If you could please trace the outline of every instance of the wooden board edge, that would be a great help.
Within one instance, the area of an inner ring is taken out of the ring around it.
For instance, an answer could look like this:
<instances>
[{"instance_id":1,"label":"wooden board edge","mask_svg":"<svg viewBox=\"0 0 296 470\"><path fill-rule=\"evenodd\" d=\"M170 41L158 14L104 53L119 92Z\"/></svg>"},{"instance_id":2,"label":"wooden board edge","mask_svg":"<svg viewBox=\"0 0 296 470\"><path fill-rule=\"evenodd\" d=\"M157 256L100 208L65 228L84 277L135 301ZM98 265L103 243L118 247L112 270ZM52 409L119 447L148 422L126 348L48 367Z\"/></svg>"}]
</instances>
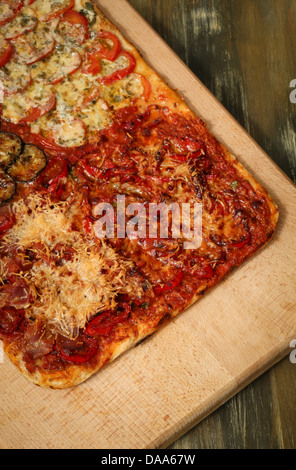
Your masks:
<instances>
[{"instance_id":1,"label":"wooden board edge","mask_svg":"<svg viewBox=\"0 0 296 470\"><path fill-rule=\"evenodd\" d=\"M234 397L249 385L267 372L273 367L288 356L290 352L289 348L285 347L284 351L275 350L275 355L266 362L263 357L260 362L262 362L262 367L255 372L253 372L249 375L245 374L242 376L240 381L238 381L235 389L230 386L225 388L225 393L221 399L215 401L209 400L209 403L204 407L204 411L199 414L195 411L192 415L188 415L182 419L179 423L175 423L174 428L179 429L176 431L171 428L171 432L167 432L156 441L152 442L146 449L166 449L179 439L189 432L195 427Z\"/></svg>"}]
</instances>

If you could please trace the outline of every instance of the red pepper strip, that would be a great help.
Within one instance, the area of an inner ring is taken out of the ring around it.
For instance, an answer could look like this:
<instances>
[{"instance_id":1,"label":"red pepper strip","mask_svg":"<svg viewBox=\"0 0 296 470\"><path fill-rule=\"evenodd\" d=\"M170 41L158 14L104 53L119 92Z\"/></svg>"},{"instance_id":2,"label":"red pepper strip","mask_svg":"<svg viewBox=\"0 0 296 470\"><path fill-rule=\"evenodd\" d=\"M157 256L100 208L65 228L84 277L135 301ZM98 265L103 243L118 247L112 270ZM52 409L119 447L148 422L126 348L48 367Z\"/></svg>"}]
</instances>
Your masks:
<instances>
[{"instance_id":1,"label":"red pepper strip","mask_svg":"<svg viewBox=\"0 0 296 470\"><path fill-rule=\"evenodd\" d=\"M151 94L151 85L150 81L147 80L143 75L139 74L138 75L141 79L143 90L143 95L142 95L145 101L148 101Z\"/></svg>"},{"instance_id":2,"label":"red pepper strip","mask_svg":"<svg viewBox=\"0 0 296 470\"><path fill-rule=\"evenodd\" d=\"M249 244L251 240L251 235L249 234L245 237L240 242L236 242L232 243L232 246L236 248L242 248Z\"/></svg>"},{"instance_id":3,"label":"red pepper strip","mask_svg":"<svg viewBox=\"0 0 296 470\"><path fill-rule=\"evenodd\" d=\"M169 159L170 158L176 161L181 163L186 162L187 162L188 156L186 155L169 155Z\"/></svg>"},{"instance_id":4,"label":"red pepper strip","mask_svg":"<svg viewBox=\"0 0 296 470\"><path fill-rule=\"evenodd\" d=\"M18 12L22 9L23 5L23 1L21 0L17 0L19 1L15 2L14 1L15 5L12 3L8 1L7 3L12 6L13 12L9 17L4 19L0 21L0 26L2 26L11 21L17 16Z\"/></svg>"},{"instance_id":5,"label":"red pepper strip","mask_svg":"<svg viewBox=\"0 0 296 470\"><path fill-rule=\"evenodd\" d=\"M115 168L104 171L104 173L103 177L105 180L109 180L110 178L118 176L131 174L131 169L116 168L115 166Z\"/></svg>"},{"instance_id":6,"label":"red pepper strip","mask_svg":"<svg viewBox=\"0 0 296 470\"><path fill-rule=\"evenodd\" d=\"M89 176L96 179L100 179L102 177L103 173L103 171L97 168L90 165L84 160L82 160L81 163L81 165L83 169L87 174Z\"/></svg>"},{"instance_id":7,"label":"red pepper strip","mask_svg":"<svg viewBox=\"0 0 296 470\"><path fill-rule=\"evenodd\" d=\"M205 155L205 153L203 149L200 149L194 152L189 154L188 157L189 158L198 158L203 155Z\"/></svg>"},{"instance_id":8,"label":"red pepper strip","mask_svg":"<svg viewBox=\"0 0 296 470\"><path fill-rule=\"evenodd\" d=\"M195 272L194 273L196 276L201 278L208 279L212 278L214 274L214 271L211 265L206 265L208 266L205 266L200 269L199 269Z\"/></svg>"},{"instance_id":9,"label":"red pepper strip","mask_svg":"<svg viewBox=\"0 0 296 470\"><path fill-rule=\"evenodd\" d=\"M112 323L108 324L108 318L112 315L112 311L110 310L102 314L101 314L93 319L88 325L85 331L87 335L92 336L104 336L110 333L112 330L114 326Z\"/></svg>"},{"instance_id":10,"label":"red pepper strip","mask_svg":"<svg viewBox=\"0 0 296 470\"><path fill-rule=\"evenodd\" d=\"M67 149L57 144L52 140L44 137L40 134L31 134L31 138L32 136L39 147L40 146L46 149L64 153Z\"/></svg>"},{"instance_id":11,"label":"red pepper strip","mask_svg":"<svg viewBox=\"0 0 296 470\"><path fill-rule=\"evenodd\" d=\"M86 17L74 10L70 9L64 13L62 20L62 24L66 22L75 27L71 32L71 29L69 33L71 41L76 41L80 46L89 36L88 25L88 21Z\"/></svg>"},{"instance_id":12,"label":"red pepper strip","mask_svg":"<svg viewBox=\"0 0 296 470\"><path fill-rule=\"evenodd\" d=\"M105 47L102 45L101 49L98 52L99 56L104 59L114 62L117 58L119 55L121 51L121 45L120 41L116 35L110 32L106 31L102 31L99 33L99 37L105 39L109 39L113 42L113 46L110 50Z\"/></svg>"},{"instance_id":13,"label":"red pepper strip","mask_svg":"<svg viewBox=\"0 0 296 470\"><path fill-rule=\"evenodd\" d=\"M84 224L84 228L87 234L90 235L92 232L93 222L94 222L92 218L93 217L87 216L85 218Z\"/></svg>"},{"instance_id":14,"label":"red pepper strip","mask_svg":"<svg viewBox=\"0 0 296 470\"><path fill-rule=\"evenodd\" d=\"M56 198L60 200L63 194L64 188L62 181L63 179L67 178L68 174L68 166L66 161L65 160L64 165L62 170L60 173L50 180L49 180L47 189L45 189L46 192L51 194L55 196Z\"/></svg>"},{"instance_id":15,"label":"red pepper strip","mask_svg":"<svg viewBox=\"0 0 296 470\"><path fill-rule=\"evenodd\" d=\"M62 196L64 188L63 187L61 183L64 178L67 178L68 174L68 166L66 161L65 160L63 169L58 175L51 179L48 183L49 185L47 189L47 192L51 194L56 196L57 199L60 199Z\"/></svg>"},{"instance_id":16,"label":"red pepper strip","mask_svg":"<svg viewBox=\"0 0 296 470\"><path fill-rule=\"evenodd\" d=\"M97 179L109 180L112 177L129 174L131 170L130 169L126 169L118 168L114 166L112 167L113 164L109 164L107 169L99 169L90 165L85 161L83 161L85 160L81 161L81 165L84 171L91 177Z\"/></svg>"},{"instance_id":17,"label":"red pepper strip","mask_svg":"<svg viewBox=\"0 0 296 470\"><path fill-rule=\"evenodd\" d=\"M189 158L198 158L203 155L204 155L204 151L201 149L198 150L198 151L184 155L184 154L179 155L177 154L169 155L169 159L170 158L179 162L187 162Z\"/></svg>"},{"instance_id":18,"label":"red pepper strip","mask_svg":"<svg viewBox=\"0 0 296 470\"><path fill-rule=\"evenodd\" d=\"M3 234L13 226L15 222L15 219L13 215L12 216L8 216L0 225L0 235L2 235Z\"/></svg>"},{"instance_id":19,"label":"red pepper strip","mask_svg":"<svg viewBox=\"0 0 296 470\"><path fill-rule=\"evenodd\" d=\"M116 71L111 74L104 77L103 77L99 80L101 84L106 85L111 85L118 80L121 80L133 72L137 65L136 60L133 55L126 51L122 51L121 55L127 58L129 62L128 66L125 68Z\"/></svg>"},{"instance_id":20,"label":"red pepper strip","mask_svg":"<svg viewBox=\"0 0 296 470\"><path fill-rule=\"evenodd\" d=\"M68 165L66 160L65 159L62 171L57 175L55 177L48 181L48 185L50 186L54 184L59 183L63 178L67 178L68 174Z\"/></svg>"},{"instance_id":21,"label":"red pepper strip","mask_svg":"<svg viewBox=\"0 0 296 470\"><path fill-rule=\"evenodd\" d=\"M61 357L68 362L75 364L82 364L86 363L95 355L98 350L98 344L96 339L87 336L83 336L83 340L84 344L82 348L74 353L69 349L67 351L66 349L56 350Z\"/></svg>"},{"instance_id":22,"label":"red pepper strip","mask_svg":"<svg viewBox=\"0 0 296 470\"><path fill-rule=\"evenodd\" d=\"M157 295L161 295L161 294L169 292L173 290L180 285L183 279L184 275L184 273L183 272L179 272L175 278L173 280L166 283L162 286L158 285L153 288L154 293Z\"/></svg>"},{"instance_id":23,"label":"red pepper strip","mask_svg":"<svg viewBox=\"0 0 296 470\"><path fill-rule=\"evenodd\" d=\"M117 313L110 310L98 315L94 319L89 322L85 331L87 335L92 336L105 336L111 333L111 332L116 325L125 321L128 317L131 311L131 308L129 304L124 302L120 306L124 308L123 312L117 311Z\"/></svg>"}]
</instances>

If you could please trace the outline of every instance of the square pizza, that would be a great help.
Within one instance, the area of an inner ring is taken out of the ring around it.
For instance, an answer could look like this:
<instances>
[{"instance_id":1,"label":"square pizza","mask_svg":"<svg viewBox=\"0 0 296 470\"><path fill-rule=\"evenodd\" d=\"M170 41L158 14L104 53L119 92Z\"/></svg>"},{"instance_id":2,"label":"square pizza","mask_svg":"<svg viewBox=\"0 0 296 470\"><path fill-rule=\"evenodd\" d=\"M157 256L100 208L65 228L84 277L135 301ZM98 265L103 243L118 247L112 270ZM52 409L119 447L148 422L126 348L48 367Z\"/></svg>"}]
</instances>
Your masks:
<instances>
[{"instance_id":1,"label":"square pizza","mask_svg":"<svg viewBox=\"0 0 296 470\"><path fill-rule=\"evenodd\" d=\"M201 118L195 115L179 94L171 89L157 73L149 67L136 49L90 0L3 0L0 5L0 82L1 88L0 143L0 336L6 353L23 375L37 385L57 389L71 387L84 381L175 317L195 302L229 273L267 244L275 232L278 220L278 208L268 193L209 131Z\"/></svg>"}]
</instances>

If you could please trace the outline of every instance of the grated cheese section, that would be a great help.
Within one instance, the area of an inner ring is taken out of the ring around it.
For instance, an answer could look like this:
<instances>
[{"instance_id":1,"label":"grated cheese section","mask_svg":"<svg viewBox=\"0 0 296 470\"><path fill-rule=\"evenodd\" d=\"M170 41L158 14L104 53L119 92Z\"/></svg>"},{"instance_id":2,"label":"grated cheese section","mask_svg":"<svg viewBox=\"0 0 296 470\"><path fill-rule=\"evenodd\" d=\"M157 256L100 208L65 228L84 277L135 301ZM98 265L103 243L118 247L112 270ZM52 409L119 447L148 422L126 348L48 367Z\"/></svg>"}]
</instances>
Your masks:
<instances>
[{"instance_id":1,"label":"grated cheese section","mask_svg":"<svg viewBox=\"0 0 296 470\"><path fill-rule=\"evenodd\" d=\"M5 244L34 252L36 260L32 268L25 277L30 286L34 287L37 295L33 305L29 309L28 314L36 316L41 315L51 327L65 336L72 338L78 337L79 332L96 313L115 308L117 304L116 297L120 293L140 297L142 293L141 280L139 276L129 275L129 271L134 267L134 263L119 256L114 249L108 246L104 240L94 239L86 235L81 231L73 231L72 224L79 216L79 206L68 202L63 202L53 206L49 200L36 195L14 203L12 209L16 218L16 224L4 238Z\"/></svg>"}]
</instances>

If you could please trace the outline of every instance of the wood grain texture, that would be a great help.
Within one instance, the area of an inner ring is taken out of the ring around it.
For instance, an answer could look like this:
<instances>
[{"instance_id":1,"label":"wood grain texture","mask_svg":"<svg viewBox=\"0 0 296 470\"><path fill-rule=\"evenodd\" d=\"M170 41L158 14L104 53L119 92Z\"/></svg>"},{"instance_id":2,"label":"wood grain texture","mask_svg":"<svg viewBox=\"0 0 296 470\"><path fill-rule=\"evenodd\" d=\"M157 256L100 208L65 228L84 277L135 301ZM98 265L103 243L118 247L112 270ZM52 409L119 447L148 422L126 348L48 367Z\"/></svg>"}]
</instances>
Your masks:
<instances>
[{"instance_id":1,"label":"wood grain texture","mask_svg":"<svg viewBox=\"0 0 296 470\"><path fill-rule=\"evenodd\" d=\"M240 55L238 38L234 34L231 9L237 9L243 23L242 1L200 1L131 1L147 18L155 28L160 20L160 32L180 56L213 92L217 91L217 100L135 12L125 0L99 0L102 8L140 50L147 61L183 96L193 109L207 121L210 129L270 192L280 206L280 226L272 243L226 279L201 300L160 331L80 386L64 391L43 390L27 382L6 359L0 366L0 404L0 448L143 448L166 447L175 442L175 447L288 447L295 444L291 437L295 429L290 417L295 411L294 403L288 400L288 391L295 366L286 361L272 369L260 379L255 380L288 354L290 341L296 336L295 311L296 300L295 283L296 191L290 180L280 171L219 102L224 100L229 110L239 121L256 139L257 127L251 123L249 99L260 112L261 108L253 97L257 84L248 85L247 60ZM199 422L202 423L184 438L176 440ZM250 23L259 3L251 1L254 13L248 13ZM210 75L211 70L217 71L218 63L221 68L218 75ZM200 31L207 27L203 43ZM236 62L239 68L231 73ZM226 54L224 67L222 52ZM244 30L237 27L237 34Z\"/></svg>"},{"instance_id":2,"label":"wood grain texture","mask_svg":"<svg viewBox=\"0 0 296 470\"><path fill-rule=\"evenodd\" d=\"M296 76L295 50L296 44L296 0L130 0L131 4L135 7L216 97L252 136L292 180L296 181L296 105L289 101L289 84ZM286 359L248 387L173 445L174 449L193 448L296 448L296 381L295 366Z\"/></svg>"}]
</instances>

